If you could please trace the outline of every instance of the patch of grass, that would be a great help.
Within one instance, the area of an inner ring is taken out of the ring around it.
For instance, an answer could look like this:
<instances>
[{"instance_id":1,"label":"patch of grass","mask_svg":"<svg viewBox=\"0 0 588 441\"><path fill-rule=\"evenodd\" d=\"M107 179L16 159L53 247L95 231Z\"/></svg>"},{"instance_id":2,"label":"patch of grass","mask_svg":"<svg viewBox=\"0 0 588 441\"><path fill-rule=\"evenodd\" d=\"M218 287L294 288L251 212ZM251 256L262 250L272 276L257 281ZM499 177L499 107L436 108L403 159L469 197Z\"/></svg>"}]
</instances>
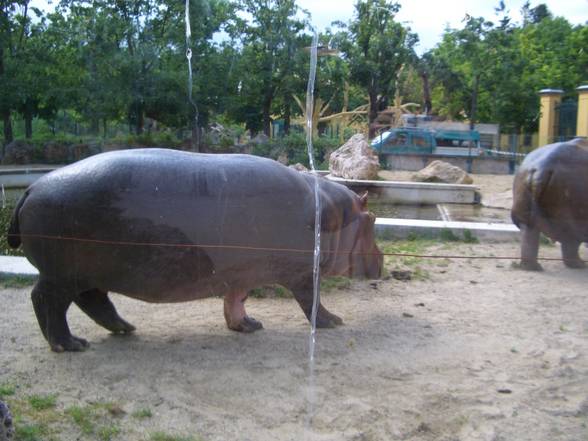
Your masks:
<instances>
[{"instance_id":1,"label":"patch of grass","mask_svg":"<svg viewBox=\"0 0 588 441\"><path fill-rule=\"evenodd\" d=\"M349 278L342 276L335 276L331 277L326 277L321 280L321 291L327 292L330 291L335 290L348 289L351 285L351 281Z\"/></svg>"},{"instance_id":2,"label":"patch of grass","mask_svg":"<svg viewBox=\"0 0 588 441\"><path fill-rule=\"evenodd\" d=\"M479 242L478 238L474 236L472 232L469 230L465 229L463 232L463 241L466 243L479 243Z\"/></svg>"},{"instance_id":3,"label":"patch of grass","mask_svg":"<svg viewBox=\"0 0 588 441\"><path fill-rule=\"evenodd\" d=\"M51 394L49 395L32 395L28 397L28 400L30 407L36 411L41 411L53 408L56 406L57 396L56 394Z\"/></svg>"},{"instance_id":4,"label":"patch of grass","mask_svg":"<svg viewBox=\"0 0 588 441\"><path fill-rule=\"evenodd\" d=\"M201 439L200 437L196 438L191 436L180 436L167 434L163 432L155 432L150 435L149 441L200 441Z\"/></svg>"},{"instance_id":5,"label":"patch of grass","mask_svg":"<svg viewBox=\"0 0 588 441\"><path fill-rule=\"evenodd\" d=\"M10 274L4 274L0 273L0 286L4 288L21 288L31 286L35 283L38 277L34 276Z\"/></svg>"},{"instance_id":6,"label":"patch of grass","mask_svg":"<svg viewBox=\"0 0 588 441\"><path fill-rule=\"evenodd\" d=\"M97 429L97 434L98 438L102 441L110 441L115 437L121 432L120 428L114 425L110 425L112 426L104 426Z\"/></svg>"},{"instance_id":7,"label":"patch of grass","mask_svg":"<svg viewBox=\"0 0 588 441\"><path fill-rule=\"evenodd\" d=\"M99 402L83 406L70 406L65 412L84 435L97 437L101 441L110 441L121 433L121 428L111 422L110 417L122 417L125 413L120 404L113 402Z\"/></svg>"},{"instance_id":8,"label":"patch of grass","mask_svg":"<svg viewBox=\"0 0 588 441\"><path fill-rule=\"evenodd\" d=\"M145 419L150 418L154 415L153 414L151 410L147 408L142 408L132 413L132 417L138 419Z\"/></svg>"},{"instance_id":9,"label":"patch of grass","mask_svg":"<svg viewBox=\"0 0 588 441\"><path fill-rule=\"evenodd\" d=\"M555 246L555 242L543 234L541 232L539 242L540 240L540 245L549 247L553 247Z\"/></svg>"},{"instance_id":10,"label":"patch of grass","mask_svg":"<svg viewBox=\"0 0 588 441\"><path fill-rule=\"evenodd\" d=\"M292 297L291 292L282 286L275 284L270 284L257 288L253 289L248 292L248 295L253 298L287 298Z\"/></svg>"},{"instance_id":11,"label":"patch of grass","mask_svg":"<svg viewBox=\"0 0 588 441\"><path fill-rule=\"evenodd\" d=\"M439 237L441 241L448 242L456 242L460 241L460 238L452 231L448 229L442 229L440 232Z\"/></svg>"},{"instance_id":12,"label":"patch of grass","mask_svg":"<svg viewBox=\"0 0 588 441\"><path fill-rule=\"evenodd\" d=\"M84 434L89 435L95 432L95 425L93 421L94 417L94 413L93 409L89 406L84 407L76 406L72 406L66 409L66 414L70 416L74 422Z\"/></svg>"},{"instance_id":13,"label":"patch of grass","mask_svg":"<svg viewBox=\"0 0 588 441\"><path fill-rule=\"evenodd\" d=\"M16 391L16 386L11 384L0 384L0 397L4 397L11 396L15 395Z\"/></svg>"},{"instance_id":14,"label":"patch of grass","mask_svg":"<svg viewBox=\"0 0 588 441\"><path fill-rule=\"evenodd\" d=\"M48 430L46 426L38 424L15 424L15 440L20 441L45 441Z\"/></svg>"}]
</instances>

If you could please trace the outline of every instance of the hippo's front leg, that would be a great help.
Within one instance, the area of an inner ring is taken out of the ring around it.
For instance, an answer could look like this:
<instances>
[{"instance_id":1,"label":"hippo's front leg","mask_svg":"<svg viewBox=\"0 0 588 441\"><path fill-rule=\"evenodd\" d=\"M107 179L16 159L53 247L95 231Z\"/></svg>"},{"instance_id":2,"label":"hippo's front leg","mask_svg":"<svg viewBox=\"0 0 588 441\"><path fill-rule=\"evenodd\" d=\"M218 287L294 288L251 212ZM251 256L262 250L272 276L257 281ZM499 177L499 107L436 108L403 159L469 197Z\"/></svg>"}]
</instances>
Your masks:
<instances>
[{"instance_id":1,"label":"hippo's front leg","mask_svg":"<svg viewBox=\"0 0 588 441\"><path fill-rule=\"evenodd\" d=\"M262 323L247 315L245 309L244 304L248 296L246 292L234 292L230 293L227 293L224 298L224 315L228 328L235 331L249 333L263 328Z\"/></svg>"},{"instance_id":2,"label":"hippo's front leg","mask_svg":"<svg viewBox=\"0 0 588 441\"><path fill-rule=\"evenodd\" d=\"M313 287L312 280L299 286L291 288L294 296L309 321L311 321L313 298ZM317 309L316 326L318 328L332 328L343 324L343 320L338 316L329 312L320 302Z\"/></svg>"},{"instance_id":3,"label":"hippo's front leg","mask_svg":"<svg viewBox=\"0 0 588 441\"><path fill-rule=\"evenodd\" d=\"M542 271L543 269L541 265L537 261L539 246L540 230L536 227L529 227L525 225L521 225L520 227L522 235L521 240L521 257L520 268L524 270L533 271Z\"/></svg>"}]
</instances>

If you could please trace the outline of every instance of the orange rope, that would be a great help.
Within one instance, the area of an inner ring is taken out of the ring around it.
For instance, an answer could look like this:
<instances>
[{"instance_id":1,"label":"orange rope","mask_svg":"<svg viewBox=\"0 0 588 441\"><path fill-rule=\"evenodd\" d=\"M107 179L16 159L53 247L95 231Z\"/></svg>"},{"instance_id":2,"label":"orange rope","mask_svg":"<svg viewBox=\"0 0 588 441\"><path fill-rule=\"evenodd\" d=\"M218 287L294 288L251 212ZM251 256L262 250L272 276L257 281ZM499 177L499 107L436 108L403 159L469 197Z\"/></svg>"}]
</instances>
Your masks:
<instances>
[{"instance_id":1,"label":"orange rope","mask_svg":"<svg viewBox=\"0 0 588 441\"><path fill-rule=\"evenodd\" d=\"M259 247L239 245L188 244L178 244L147 242L115 241L83 238L59 236L27 234L8 234L8 236L53 240L57 240L108 245L137 246L160 247L185 248L231 249L238 250L279 252L309 254L313 254L314 250L310 249ZM475 256L453 255L436 255L403 253L380 253L384 256L407 257L433 259L474 259L497 260L519 260L521 257L503 256ZM548 261L564 261L560 258L538 257L537 260ZM340 253L343 254L350 253L350 251L330 251L326 250L320 252L326 254ZM363 255L376 255L376 253L356 253Z\"/></svg>"}]
</instances>

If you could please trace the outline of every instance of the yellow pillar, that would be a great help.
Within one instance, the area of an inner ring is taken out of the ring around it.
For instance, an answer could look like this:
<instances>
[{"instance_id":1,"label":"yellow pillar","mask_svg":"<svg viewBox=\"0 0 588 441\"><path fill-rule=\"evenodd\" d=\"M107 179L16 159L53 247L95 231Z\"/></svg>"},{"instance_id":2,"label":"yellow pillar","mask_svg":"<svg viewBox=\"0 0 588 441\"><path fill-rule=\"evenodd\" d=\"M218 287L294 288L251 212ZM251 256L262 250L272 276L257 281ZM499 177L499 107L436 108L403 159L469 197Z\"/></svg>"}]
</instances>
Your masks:
<instances>
[{"instance_id":1,"label":"yellow pillar","mask_svg":"<svg viewBox=\"0 0 588 441\"><path fill-rule=\"evenodd\" d=\"M584 85L577 88L579 96L578 100L577 123L576 136L580 137L584 137L588 138L588 85Z\"/></svg>"},{"instance_id":2,"label":"yellow pillar","mask_svg":"<svg viewBox=\"0 0 588 441\"><path fill-rule=\"evenodd\" d=\"M559 122L557 112L557 107L561 101L563 91L559 89L544 89L539 92L540 97L541 111L539 126L539 146L541 146L555 142L555 138Z\"/></svg>"}]
</instances>

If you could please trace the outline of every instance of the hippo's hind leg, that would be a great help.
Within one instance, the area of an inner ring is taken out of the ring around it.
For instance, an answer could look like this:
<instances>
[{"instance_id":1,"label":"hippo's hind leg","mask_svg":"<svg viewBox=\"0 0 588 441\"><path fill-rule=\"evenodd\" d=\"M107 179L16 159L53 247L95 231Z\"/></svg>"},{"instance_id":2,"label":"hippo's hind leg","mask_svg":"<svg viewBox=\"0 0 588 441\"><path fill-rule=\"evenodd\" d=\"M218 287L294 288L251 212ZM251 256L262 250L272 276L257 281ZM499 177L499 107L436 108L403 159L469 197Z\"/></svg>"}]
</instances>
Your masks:
<instances>
[{"instance_id":1,"label":"hippo's hind leg","mask_svg":"<svg viewBox=\"0 0 588 441\"><path fill-rule=\"evenodd\" d=\"M524 225L520 225L522 235L521 240L521 257L520 268L524 270L533 271L542 271L543 269L537 260L539 248L540 230L536 227L531 227Z\"/></svg>"},{"instance_id":2,"label":"hippo's hind leg","mask_svg":"<svg viewBox=\"0 0 588 441\"><path fill-rule=\"evenodd\" d=\"M84 351L88 346L88 341L71 335L66 317L67 311L72 301L65 289L61 289L52 283L41 278L36 284L32 291L31 296L35 313L42 332L49 344L52 350L56 352L71 351Z\"/></svg>"},{"instance_id":3,"label":"hippo's hind leg","mask_svg":"<svg viewBox=\"0 0 588 441\"><path fill-rule=\"evenodd\" d=\"M292 291L296 300L302 309L308 320L311 321L312 317L313 295L313 290L312 281L304 287L293 288ZM316 328L332 328L343 324L343 320L338 316L330 312L319 302L316 319Z\"/></svg>"},{"instance_id":4,"label":"hippo's hind leg","mask_svg":"<svg viewBox=\"0 0 588 441\"><path fill-rule=\"evenodd\" d=\"M247 315L245 309L244 304L248 296L246 292L234 292L230 293L227 293L224 298L224 315L228 328L235 331L249 333L263 328L262 323Z\"/></svg>"},{"instance_id":5,"label":"hippo's hind leg","mask_svg":"<svg viewBox=\"0 0 588 441\"><path fill-rule=\"evenodd\" d=\"M579 248L581 243L576 241L566 241L561 241L562 257L565 265L570 268L577 269L581 269L586 267L585 262L580 258L579 253Z\"/></svg>"},{"instance_id":6,"label":"hippo's hind leg","mask_svg":"<svg viewBox=\"0 0 588 441\"><path fill-rule=\"evenodd\" d=\"M135 327L120 317L117 312L114 306L108 297L108 293L97 289L94 289L81 293L75 301L76 305L99 325L116 334L127 334L134 331Z\"/></svg>"}]
</instances>

